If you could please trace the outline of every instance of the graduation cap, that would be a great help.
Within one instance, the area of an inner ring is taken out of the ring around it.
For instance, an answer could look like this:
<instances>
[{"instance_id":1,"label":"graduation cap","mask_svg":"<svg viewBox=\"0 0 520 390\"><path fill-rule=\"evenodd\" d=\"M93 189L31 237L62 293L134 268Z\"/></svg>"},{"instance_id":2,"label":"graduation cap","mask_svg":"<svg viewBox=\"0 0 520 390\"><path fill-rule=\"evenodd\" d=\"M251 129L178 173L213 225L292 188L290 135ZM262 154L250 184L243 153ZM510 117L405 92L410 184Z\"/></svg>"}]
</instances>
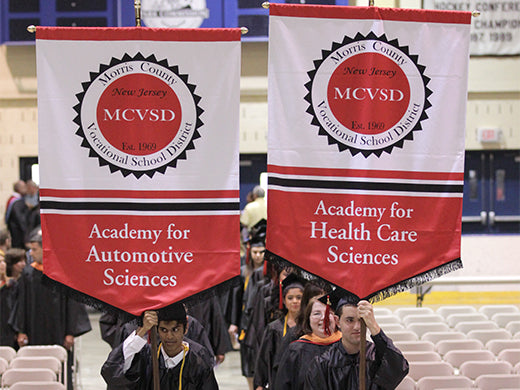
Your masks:
<instances>
[{"instance_id":1,"label":"graduation cap","mask_svg":"<svg viewBox=\"0 0 520 390\"><path fill-rule=\"evenodd\" d=\"M358 302L361 301L359 297L340 288L336 288L336 289L324 295L318 299L321 302L326 305L326 308L324 322L324 326L326 334L329 335L329 314L331 309L335 312L337 312L339 308L345 305L357 306Z\"/></svg>"},{"instance_id":2,"label":"graduation cap","mask_svg":"<svg viewBox=\"0 0 520 390\"><path fill-rule=\"evenodd\" d=\"M265 219L262 219L250 228L250 237L248 241L248 243L251 247L254 246L258 246L260 245L265 246L265 242L267 222Z\"/></svg>"},{"instance_id":3,"label":"graduation cap","mask_svg":"<svg viewBox=\"0 0 520 390\"><path fill-rule=\"evenodd\" d=\"M174 303L158 310L158 321L176 321L180 323L186 323L186 319L187 315L185 307L182 303Z\"/></svg>"},{"instance_id":4,"label":"graduation cap","mask_svg":"<svg viewBox=\"0 0 520 390\"><path fill-rule=\"evenodd\" d=\"M283 281L279 282L279 309L283 309L283 298L291 288L298 288L302 290L304 289L305 281L293 273L290 273Z\"/></svg>"}]
</instances>

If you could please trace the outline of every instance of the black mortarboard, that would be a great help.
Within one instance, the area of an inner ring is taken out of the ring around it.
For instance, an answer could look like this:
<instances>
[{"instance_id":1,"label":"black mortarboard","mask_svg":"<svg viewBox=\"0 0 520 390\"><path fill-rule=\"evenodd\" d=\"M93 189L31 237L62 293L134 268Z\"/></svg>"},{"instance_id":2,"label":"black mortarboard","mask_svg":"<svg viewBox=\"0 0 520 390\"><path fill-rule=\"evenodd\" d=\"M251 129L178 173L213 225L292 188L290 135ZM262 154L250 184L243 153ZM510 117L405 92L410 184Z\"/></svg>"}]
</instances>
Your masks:
<instances>
[{"instance_id":1,"label":"black mortarboard","mask_svg":"<svg viewBox=\"0 0 520 390\"><path fill-rule=\"evenodd\" d=\"M336 288L336 289L322 296L319 300L323 303L330 306L335 313L341 306L346 305L350 305L357 306L358 302L361 301L359 297L340 288Z\"/></svg>"},{"instance_id":2,"label":"black mortarboard","mask_svg":"<svg viewBox=\"0 0 520 390\"><path fill-rule=\"evenodd\" d=\"M264 219L262 219L250 228L250 238L248 242L250 246L261 245L265 246L265 242L266 232L267 221Z\"/></svg>"},{"instance_id":3,"label":"black mortarboard","mask_svg":"<svg viewBox=\"0 0 520 390\"><path fill-rule=\"evenodd\" d=\"M158 310L158 321L176 321L184 323L186 322L186 318L187 316L185 306L181 303L174 303Z\"/></svg>"},{"instance_id":4,"label":"black mortarboard","mask_svg":"<svg viewBox=\"0 0 520 390\"><path fill-rule=\"evenodd\" d=\"M290 288L300 288L302 291L304 288L305 282L295 274L291 272L282 282L282 292L284 296Z\"/></svg>"}]
</instances>

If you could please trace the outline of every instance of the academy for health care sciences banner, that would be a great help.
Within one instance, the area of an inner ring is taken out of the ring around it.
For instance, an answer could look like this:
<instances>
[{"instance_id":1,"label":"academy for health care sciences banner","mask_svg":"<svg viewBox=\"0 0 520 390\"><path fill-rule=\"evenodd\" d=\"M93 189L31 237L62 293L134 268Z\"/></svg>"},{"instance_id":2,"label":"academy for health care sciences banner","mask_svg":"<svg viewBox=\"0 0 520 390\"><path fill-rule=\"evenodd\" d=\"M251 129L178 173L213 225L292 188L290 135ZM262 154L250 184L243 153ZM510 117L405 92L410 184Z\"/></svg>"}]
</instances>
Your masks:
<instances>
[{"instance_id":1,"label":"academy for health care sciences banner","mask_svg":"<svg viewBox=\"0 0 520 390\"><path fill-rule=\"evenodd\" d=\"M270 4L269 63L268 211L267 250L271 260L287 261L301 270L364 298L380 299L461 267L460 249L465 121L470 13L365 7L307 6Z\"/></svg>"},{"instance_id":2,"label":"academy for health care sciences banner","mask_svg":"<svg viewBox=\"0 0 520 390\"><path fill-rule=\"evenodd\" d=\"M37 60L42 231L44 251L44 275L96 300L135 315L141 314L144 310L162 307L233 280L240 272L239 239L238 121L240 60L240 30L236 29L58 28L37 28Z\"/></svg>"}]
</instances>

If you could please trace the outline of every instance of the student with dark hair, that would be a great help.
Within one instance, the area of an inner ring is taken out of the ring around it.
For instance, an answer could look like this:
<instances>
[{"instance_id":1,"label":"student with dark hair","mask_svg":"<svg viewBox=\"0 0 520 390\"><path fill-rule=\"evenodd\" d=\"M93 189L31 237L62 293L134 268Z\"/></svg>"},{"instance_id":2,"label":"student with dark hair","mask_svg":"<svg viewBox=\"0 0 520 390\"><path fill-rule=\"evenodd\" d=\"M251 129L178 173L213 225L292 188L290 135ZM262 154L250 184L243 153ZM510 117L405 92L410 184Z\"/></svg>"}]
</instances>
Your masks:
<instances>
[{"instance_id":1,"label":"student with dark hair","mask_svg":"<svg viewBox=\"0 0 520 390\"><path fill-rule=\"evenodd\" d=\"M196 389L211 390L218 389L218 385L211 367L190 347L190 343L184 340L184 336L187 330L187 317L184 305L176 303L157 311L146 311L143 316L143 325L127 337L124 342L112 351L102 368L101 373L109 388L118 388L142 390L153 388L152 359L158 359L160 384L160 389L176 389L191 390ZM160 340L157 356L151 356L151 348L147 341L147 334L154 326L158 326L158 333Z\"/></svg>"},{"instance_id":2,"label":"student with dark hair","mask_svg":"<svg viewBox=\"0 0 520 390\"><path fill-rule=\"evenodd\" d=\"M343 294L337 290L329 297L335 308L335 318L342 333L341 342L335 344L327 351L315 359L306 370L304 390L337 390L359 390L359 371L361 342L366 342L366 390L388 390L395 389L408 373L409 368L408 363L402 354L380 328L375 318L372 305L367 301L351 295ZM365 321L367 328L370 332L373 342L362 340L361 331L361 320Z\"/></svg>"},{"instance_id":3,"label":"student with dark hair","mask_svg":"<svg viewBox=\"0 0 520 390\"><path fill-rule=\"evenodd\" d=\"M10 248L5 253L5 257L0 257L0 345L17 348L16 338L16 334L8 322L16 297L16 285L18 280L25 265L25 250L17 248Z\"/></svg>"},{"instance_id":4,"label":"student with dark hair","mask_svg":"<svg viewBox=\"0 0 520 390\"><path fill-rule=\"evenodd\" d=\"M284 307L283 316L269 323L264 331L256 361L254 379L254 386L256 390L271 388L277 369L277 356L280 352L280 347L282 339L287 335L288 331L296 325L296 318L299 314L304 285L303 281L293 274L290 274L281 281L281 299Z\"/></svg>"}]
</instances>

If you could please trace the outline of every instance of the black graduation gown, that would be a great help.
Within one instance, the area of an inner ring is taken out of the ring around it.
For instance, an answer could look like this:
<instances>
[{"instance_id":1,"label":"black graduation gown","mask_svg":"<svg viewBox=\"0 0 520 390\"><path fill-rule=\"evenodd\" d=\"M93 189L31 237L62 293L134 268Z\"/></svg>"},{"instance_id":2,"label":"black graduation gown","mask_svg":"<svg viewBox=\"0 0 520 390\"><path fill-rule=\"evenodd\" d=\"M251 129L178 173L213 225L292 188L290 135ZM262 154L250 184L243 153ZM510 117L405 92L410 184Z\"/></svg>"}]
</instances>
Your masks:
<instances>
[{"instance_id":1,"label":"black graduation gown","mask_svg":"<svg viewBox=\"0 0 520 390\"><path fill-rule=\"evenodd\" d=\"M277 371L279 362L279 355L281 355L280 347L283 336L285 317L283 317L268 324L264 332L263 338L259 348L258 354L255 367L254 382L254 389L260 386L265 388L269 387L270 389ZM291 328L287 328L288 331Z\"/></svg>"},{"instance_id":2,"label":"black graduation gown","mask_svg":"<svg viewBox=\"0 0 520 390\"><path fill-rule=\"evenodd\" d=\"M250 332L254 331L255 327L250 325L252 324L253 311L258 310L255 306L255 297L258 291L258 288L264 279L263 268L259 267L252 272L248 278L246 275L248 271L246 265L241 268L242 274L242 282L241 291L235 291L233 307L238 307L238 299L241 303L240 316L232 318L231 324L237 325L239 329L239 340L241 344L240 348L241 364L242 374L247 377L253 377L257 351L254 345L251 345L245 341L247 337L252 337Z\"/></svg>"},{"instance_id":3,"label":"black graduation gown","mask_svg":"<svg viewBox=\"0 0 520 390\"><path fill-rule=\"evenodd\" d=\"M100 327L103 340L110 344L113 349L120 345L129 335L139 327L136 320L124 322L113 315L105 313L100 318ZM213 353L212 348L205 330L201 324L193 317L188 314L188 329L184 339L189 342L194 351L205 360L208 365L212 367L215 365L215 357Z\"/></svg>"},{"instance_id":4,"label":"black graduation gown","mask_svg":"<svg viewBox=\"0 0 520 390\"><path fill-rule=\"evenodd\" d=\"M347 390L359 390L359 353L349 356L340 341L326 352L315 359L310 365L305 378L305 390L332 390L336 389ZM367 364L366 390L394 390L409 372L408 362L387 336L381 331L378 335L372 336L373 343L367 342L366 360Z\"/></svg>"},{"instance_id":5,"label":"black graduation gown","mask_svg":"<svg viewBox=\"0 0 520 390\"><path fill-rule=\"evenodd\" d=\"M215 355L224 355L232 349L231 344L227 330L227 325L223 316L219 300L215 297L211 297L207 300L201 301L197 304L188 306L188 313L199 321L205 329Z\"/></svg>"},{"instance_id":6,"label":"black graduation gown","mask_svg":"<svg viewBox=\"0 0 520 390\"><path fill-rule=\"evenodd\" d=\"M284 352L280 362L273 386L274 390L302 390L304 386L305 376L309 362L329 349L339 341L329 344L315 343L305 339L300 338L290 344L288 349Z\"/></svg>"},{"instance_id":7,"label":"black graduation gown","mask_svg":"<svg viewBox=\"0 0 520 390\"><path fill-rule=\"evenodd\" d=\"M30 345L47 345L58 344L62 346L66 335L77 337L91 330L91 326L85 306L78 302L52 290L42 284L42 272L29 265L23 271L17 286L17 299L9 321L14 330L19 333L24 333L28 335Z\"/></svg>"},{"instance_id":8,"label":"black graduation gown","mask_svg":"<svg viewBox=\"0 0 520 390\"><path fill-rule=\"evenodd\" d=\"M149 390L153 389L153 380L151 355L151 350L150 345L146 345L139 353L134 356L131 366L125 374L123 371L124 362L123 349L123 344L121 344L110 353L101 370L101 374L111 390L121 389L136 390ZM215 378L213 370L191 347L186 355L184 366L182 370L182 390L218 390L218 385ZM179 380L182 362L173 368L167 369L164 364L162 354L159 354L159 366L160 386L161 390L179 389Z\"/></svg>"},{"instance_id":9,"label":"black graduation gown","mask_svg":"<svg viewBox=\"0 0 520 390\"><path fill-rule=\"evenodd\" d=\"M14 348L18 348L16 341L16 333L8 323L9 318L12 311L14 299L15 299L16 286L16 282L14 279L10 279L4 286L0 287L0 346L9 346Z\"/></svg>"},{"instance_id":10,"label":"black graduation gown","mask_svg":"<svg viewBox=\"0 0 520 390\"><path fill-rule=\"evenodd\" d=\"M14 202L11 209L7 223L8 228L11 235L11 246L14 248L18 248L25 249L25 240L28 230L27 217L29 213L29 209L25 202L25 199L22 197Z\"/></svg>"}]
</instances>

